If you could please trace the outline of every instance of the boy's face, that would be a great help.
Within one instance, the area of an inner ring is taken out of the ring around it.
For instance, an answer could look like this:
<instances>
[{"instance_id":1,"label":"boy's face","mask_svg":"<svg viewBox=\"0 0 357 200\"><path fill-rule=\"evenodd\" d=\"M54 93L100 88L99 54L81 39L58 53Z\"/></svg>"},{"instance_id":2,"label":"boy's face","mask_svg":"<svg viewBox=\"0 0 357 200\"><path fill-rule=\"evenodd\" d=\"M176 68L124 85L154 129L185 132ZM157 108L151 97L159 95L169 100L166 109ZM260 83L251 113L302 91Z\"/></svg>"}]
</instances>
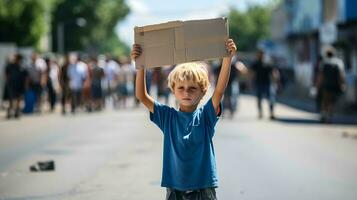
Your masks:
<instances>
[{"instance_id":1,"label":"boy's face","mask_svg":"<svg viewBox=\"0 0 357 200\"><path fill-rule=\"evenodd\" d=\"M183 81L181 82L175 83L174 90L173 92L180 105L185 106L194 106L198 105L200 101L204 95L204 93L198 84L192 81Z\"/></svg>"}]
</instances>

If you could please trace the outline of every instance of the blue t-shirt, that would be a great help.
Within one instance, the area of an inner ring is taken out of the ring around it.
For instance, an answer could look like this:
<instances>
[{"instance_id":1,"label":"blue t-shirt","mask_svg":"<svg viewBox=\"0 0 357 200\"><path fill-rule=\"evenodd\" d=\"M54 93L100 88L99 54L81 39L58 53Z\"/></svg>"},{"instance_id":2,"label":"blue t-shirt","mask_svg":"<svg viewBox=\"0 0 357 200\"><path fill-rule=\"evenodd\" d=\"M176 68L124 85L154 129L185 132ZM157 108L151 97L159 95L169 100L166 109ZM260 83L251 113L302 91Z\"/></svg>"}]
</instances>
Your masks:
<instances>
[{"instance_id":1,"label":"blue t-shirt","mask_svg":"<svg viewBox=\"0 0 357 200\"><path fill-rule=\"evenodd\" d=\"M162 131L164 136L163 153L163 162L162 181L161 186L175 189L183 191L218 186L218 182L217 178L214 148L212 140L215 130L215 126L218 120L218 117L214 109L211 98L205 105L197 109L193 112L182 112L157 102L154 103L154 113L150 113L150 120L154 122Z\"/></svg>"}]
</instances>

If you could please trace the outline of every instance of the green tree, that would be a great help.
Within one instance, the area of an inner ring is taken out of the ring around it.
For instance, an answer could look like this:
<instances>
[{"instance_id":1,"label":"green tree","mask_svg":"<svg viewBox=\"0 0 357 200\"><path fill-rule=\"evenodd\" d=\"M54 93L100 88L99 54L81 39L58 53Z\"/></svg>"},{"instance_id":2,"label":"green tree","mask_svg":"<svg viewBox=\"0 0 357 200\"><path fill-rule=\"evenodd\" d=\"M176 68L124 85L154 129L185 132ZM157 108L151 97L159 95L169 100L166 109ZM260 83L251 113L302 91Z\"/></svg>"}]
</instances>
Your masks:
<instances>
[{"instance_id":1,"label":"green tree","mask_svg":"<svg viewBox=\"0 0 357 200\"><path fill-rule=\"evenodd\" d=\"M64 35L64 52L81 50L88 51L92 53L100 53L104 51L119 52L124 52L126 47L115 34L115 27L120 20L123 20L130 10L124 0L98 0L94 1L82 0L61 0L54 13L53 22L53 45L58 52L57 41L57 29L62 23ZM85 20L85 24L79 27L78 19Z\"/></svg>"},{"instance_id":2,"label":"green tree","mask_svg":"<svg viewBox=\"0 0 357 200\"><path fill-rule=\"evenodd\" d=\"M271 12L274 5L268 5L264 6L258 5L253 5L248 8L248 10L244 12L232 9L228 15L229 23L230 35L237 43L241 51L251 51L256 49L257 43L259 40L268 38L270 34L270 24Z\"/></svg>"},{"instance_id":3,"label":"green tree","mask_svg":"<svg viewBox=\"0 0 357 200\"><path fill-rule=\"evenodd\" d=\"M40 0L0 0L0 42L13 42L20 46L32 46L39 49L40 40L49 30L48 24L46 20L46 16L50 17L51 10L55 4L57 0L50 0L46 1Z\"/></svg>"}]
</instances>

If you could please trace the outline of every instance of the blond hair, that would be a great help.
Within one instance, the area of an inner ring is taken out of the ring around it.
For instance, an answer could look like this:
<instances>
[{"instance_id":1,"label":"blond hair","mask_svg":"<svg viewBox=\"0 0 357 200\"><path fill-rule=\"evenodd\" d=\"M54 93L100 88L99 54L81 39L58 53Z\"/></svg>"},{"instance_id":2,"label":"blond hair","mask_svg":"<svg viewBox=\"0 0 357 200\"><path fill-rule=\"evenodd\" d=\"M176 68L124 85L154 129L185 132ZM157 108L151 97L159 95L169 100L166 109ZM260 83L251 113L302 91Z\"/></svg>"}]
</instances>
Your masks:
<instances>
[{"instance_id":1,"label":"blond hair","mask_svg":"<svg viewBox=\"0 0 357 200\"><path fill-rule=\"evenodd\" d=\"M206 92L209 86L209 81L207 67L206 69L207 64L203 62L191 62L189 63L185 63L177 65L170 73L168 76L168 87L172 90L170 91L174 91L175 83L181 82L184 81L192 81L196 83L197 83L204 93Z\"/></svg>"}]
</instances>

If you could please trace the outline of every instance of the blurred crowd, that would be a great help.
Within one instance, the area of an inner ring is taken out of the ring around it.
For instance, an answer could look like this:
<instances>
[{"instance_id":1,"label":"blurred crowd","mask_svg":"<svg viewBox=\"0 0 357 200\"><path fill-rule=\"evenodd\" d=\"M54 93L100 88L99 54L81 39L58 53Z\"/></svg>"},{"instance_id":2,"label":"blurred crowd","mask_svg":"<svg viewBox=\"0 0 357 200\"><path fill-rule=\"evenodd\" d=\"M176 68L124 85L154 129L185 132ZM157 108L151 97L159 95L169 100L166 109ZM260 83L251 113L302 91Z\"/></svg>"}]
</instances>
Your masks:
<instances>
[{"instance_id":1,"label":"blurred crowd","mask_svg":"<svg viewBox=\"0 0 357 200\"><path fill-rule=\"evenodd\" d=\"M78 111L84 111L88 112L99 111L109 105L115 109L124 109L130 106L136 108L139 104L135 96L135 67L130 58L124 57L116 60L109 55L104 55L93 57L85 57L73 52L60 59L53 56L42 56L33 52L28 62L24 62L25 58L20 54L9 55L5 69L5 82L3 95L2 108L6 108L7 118L18 118L22 114L40 113L44 110L52 112L58 107L64 115L70 111L73 115ZM263 118L262 100L266 99L269 106L270 119L275 120L274 106L276 99L276 95L284 89L286 82L284 76L273 60L260 49L255 58L249 61L244 61L235 56L232 61L230 77L222 102L224 111L224 117L233 118L238 108L239 93L243 90L256 94L258 118ZM321 114L321 122L329 122L334 112L334 106L340 95L344 90L344 70L343 62L335 56L334 48L328 48L315 67L314 81L316 89L316 108ZM175 104L169 101L171 92L167 85L167 76L175 66L165 66L147 70L146 77L147 92L166 104ZM220 60L214 60L207 65L213 88L219 74L221 65ZM152 92L152 85L156 86Z\"/></svg>"},{"instance_id":2,"label":"blurred crowd","mask_svg":"<svg viewBox=\"0 0 357 200\"><path fill-rule=\"evenodd\" d=\"M75 113L80 109L90 112L103 110L106 97L112 100L114 107L126 107L127 98L133 95L134 91L134 83L135 69L129 58L113 59L110 55L103 56L82 58L78 53L70 53L63 58L59 59L53 56L42 56L33 52L29 62L24 62L25 58L20 54L15 54L8 57L5 69L5 82L3 96L3 108L5 108L7 113L7 118L18 118L23 113L27 114L40 113L45 109L52 112L56 109L56 104L60 103L62 115L68 112Z\"/></svg>"},{"instance_id":3,"label":"blurred crowd","mask_svg":"<svg viewBox=\"0 0 357 200\"><path fill-rule=\"evenodd\" d=\"M5 83L4 88L2 106L6 111L7 118L18 118L22 114L39 114L43 112L52 112L59 108L64 115L69 112L73 114L84 111L88 112L99 111L108 105L116 109L124 109L130 106L137 107L139 104L135 97L135 66L129 58L114 59L109 55L93 57L81 57L80 54L73 52L62 58L58 58L53 56L41 56L34 52L29 58L25 58L20 54L10 55L5 66ZM147 70L147 75L146 79L148 92L159 100L169 104L169 100L171 92L167 85L167 77L170 72L175 66L166 66ZM246 71L245 66L235 58L234 64L232 66L233 71L224 100L225 108L229 109L232 117L236 109L239 90L238 74ZM221 63L219 61L208 64L212 85L214 85L215 79L218 75ZM154 90L151 89L154 84Z\"/></svg>"}]
</instances>

